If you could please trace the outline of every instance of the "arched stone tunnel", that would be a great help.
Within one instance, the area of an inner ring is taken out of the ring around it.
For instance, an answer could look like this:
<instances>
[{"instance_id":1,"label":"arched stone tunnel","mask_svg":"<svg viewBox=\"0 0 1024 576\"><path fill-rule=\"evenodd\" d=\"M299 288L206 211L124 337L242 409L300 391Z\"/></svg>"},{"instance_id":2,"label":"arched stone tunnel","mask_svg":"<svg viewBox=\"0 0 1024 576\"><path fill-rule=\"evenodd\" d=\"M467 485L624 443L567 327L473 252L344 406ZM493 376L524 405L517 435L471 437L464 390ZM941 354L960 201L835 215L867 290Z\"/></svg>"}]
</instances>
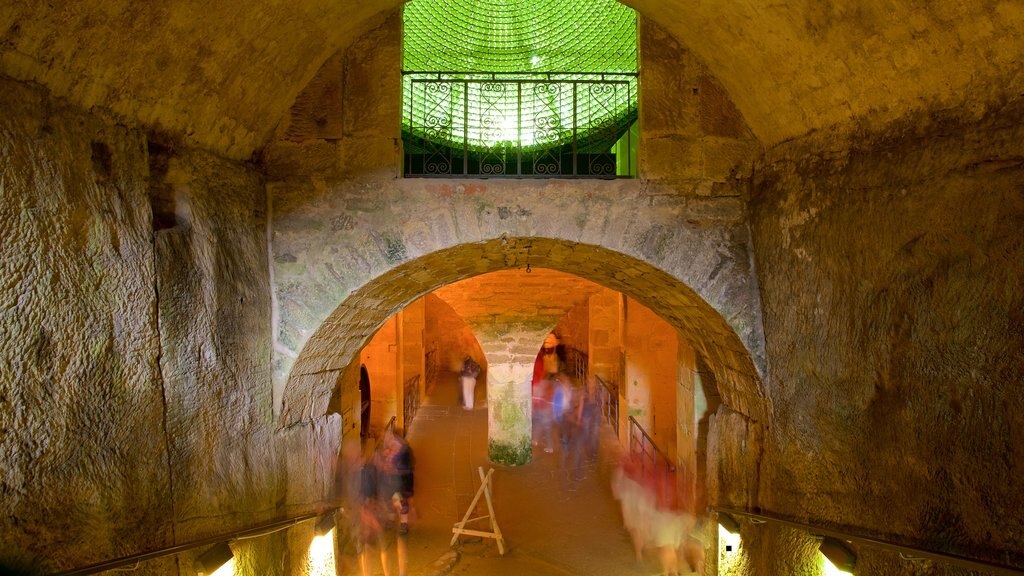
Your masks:
<instances>
[{"instance_id":1,"label":"arched stone tunnel","mask_svg":"<svg viewBox=\"0 0 1024 576\"><path fill-rule=\"evenodd\" d=\"M401 2L304 0L288 3L170 1L157 5L81 0L63 3L14 3L0 8L0 214L3 309L0 315L0 559L51 573L193 542L327 506L341 424L326 408L337 379L382 323L412 300L454 281L528 265L571 273L628 295L653 310L695 345L724 396L709 440L715 447L709 504L1001 566L991 574L1024 570L1024 400L1017 390L1024 374L1024 74L1024 9L1012 1L722 3L637 0L641 62L639 178L628 180L422 180L401 178ZM816 532L740 519L745 549L732 574L811 574ZM296 574L313 528L306 525L237 545L240 574ZM857 545L858 574L970 574L949 561L910 562L892 548ZM141 563L139 573L186 574L198 549Z\"/></svg>"}]
</instances>

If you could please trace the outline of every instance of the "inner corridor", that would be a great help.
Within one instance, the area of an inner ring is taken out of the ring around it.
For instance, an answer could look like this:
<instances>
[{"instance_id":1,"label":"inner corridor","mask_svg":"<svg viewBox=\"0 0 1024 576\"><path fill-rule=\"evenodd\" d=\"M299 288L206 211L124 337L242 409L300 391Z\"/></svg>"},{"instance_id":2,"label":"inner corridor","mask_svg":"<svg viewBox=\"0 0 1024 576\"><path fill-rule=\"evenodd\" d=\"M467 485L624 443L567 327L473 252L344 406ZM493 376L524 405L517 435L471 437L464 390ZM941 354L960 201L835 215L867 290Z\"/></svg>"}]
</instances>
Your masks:
<instances>
[{"instance_id":1,"label":"inner corridor","mask_svg":"<svg viewBox=\"0 0 1024 576\"><path fill-rule=\"evenodd\" d=\"M454 522L461 519L480 485L477 468L494 468L494 509L507 546L505 556L500 556L494 540L462 536L457 548L459 555L451 574L538 575L586 574L603 575L636 575L657 573L657 560L649 555L647 563L637 563L611 489L611 472L623 452L607 424L603 426L600 458L583 465L584 478L571 482L562 468L560 451L550 454L535 446L533 462L524 467L492 465L487 458L487 419L486 396L480 396L483 405L467 412L457 402L458 373L446 372L440 375L410 428L408 438L416 458L416 506L419 516L409 534L410 574L436 574L441 570L434 564L448 552ZM486 507L481 504L477 516L486 514ZM484 521L474 526L489 529Z\"/></svg>"}]
</instances>

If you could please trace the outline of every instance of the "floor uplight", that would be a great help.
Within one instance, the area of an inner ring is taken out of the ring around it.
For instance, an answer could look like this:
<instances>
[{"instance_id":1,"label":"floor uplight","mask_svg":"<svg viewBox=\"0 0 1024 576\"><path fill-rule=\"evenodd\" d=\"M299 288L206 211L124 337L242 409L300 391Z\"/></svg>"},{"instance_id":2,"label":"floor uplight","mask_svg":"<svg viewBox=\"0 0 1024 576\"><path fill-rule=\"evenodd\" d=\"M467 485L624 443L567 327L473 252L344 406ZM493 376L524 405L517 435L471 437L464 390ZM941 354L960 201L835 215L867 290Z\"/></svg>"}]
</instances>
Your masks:
<instances>
[{"instance_id":1,"label":"floor uplight","mask_svg":"<svg viewBox=\"0 0 1024 576\"><path fill-rule=\"evenodd\" d=\"M728 554L736 552L739 548L741 540L740 535L740 527L737 521L727 514L721 513L718 515L719 537L719 545L721 550Z\"/></svg>"},{"instance_id":2,"label":"floor uplight","mask_svg":"<svg viewBox=\"0 0 1024 576\"><path fill-rule=\"evenodd\" d=\"M235 572L235 562L233 558L224 564L214 572L211 576L234 576Z\"/></svg>"},{"instance_id":3,"label":"floor uplight","mask_svg":"<svg viewBox=\"0 0 1024 576\"><path fill-rule=\"evenodd\" d=\"M194 562L194 568L199 576L231 576L234 571L233 553L227 542L223 542L213 546L197 558Z\"/></svg>"},{"instance_id":4,"label":"floor uplight","mask_svg":"<svg viewBox=\"0 0 1024 576\"><path fill-rule=\"evenodd\" d=\"M330 529L327 533L320 535L314 537L310 546L307 564L306 574L310 576L334 576L335 572L335 561L334 530Z\"/></svg>"},{"instance_id":5,"label":"floor uplight","mask_svg":"<svg viewBox=\"0 0 1024 576\"><path fill-rule=\"evenodd\" d=\"M833 538L822 538L819 550L823 558L824 570L825 576L850 576L856 564L856 555L840 541Z\"/></svg>"},{"instance_id":6,"label":"floor uplight","mask_svg":"<svg viewBox=\"0 0 1024 576\"><path fill-rule=\"evenodd\" d=\"M823 557L824 567L824 576L850 576L853 574L851 572L843 571L838 568L827 558Z\"/></svg>"}]
</instances>

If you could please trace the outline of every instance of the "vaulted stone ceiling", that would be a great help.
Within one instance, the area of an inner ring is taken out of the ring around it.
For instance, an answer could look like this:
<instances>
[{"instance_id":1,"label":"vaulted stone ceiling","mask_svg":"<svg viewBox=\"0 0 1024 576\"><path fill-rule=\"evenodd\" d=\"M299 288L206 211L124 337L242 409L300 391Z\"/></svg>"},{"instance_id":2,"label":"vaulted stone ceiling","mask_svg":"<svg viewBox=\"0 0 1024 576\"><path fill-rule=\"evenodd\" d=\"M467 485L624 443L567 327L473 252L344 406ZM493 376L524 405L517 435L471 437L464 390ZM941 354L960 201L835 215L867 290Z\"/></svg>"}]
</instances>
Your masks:
<instances>
[{"instance_id":1,"label":"vaulted stone ceiling","mask_svg":"<svg viewBox=\"0 0 1024 576\"><path fill-rule=\"evenodd\" d=\"M581 277L549 269L537 268L529 273L522 269L498 271L464 280L437 289L434 294L451 306L453 310L471 326L478 327L484 324L507 323L536 324L550 329L574 307L587 301L588 297L601 291L602 286Z\"/></svg>"},{"instance_id":2,"label":"vaulted stone ceiling","mask_svg":"<svg viewBox=\"0 0 1024 576\"><path fill-rule=\"evenodd\" d=\"M385 14L400 4L398 0L167 0L161 3L126 0L9 0L0 5L0 73L48 86L53 92L83 106L109 108L119 115L184 136L189 141L239 159L249 156L267 141L298 93L330 55L382 21ZM967 105L972 114L1024 92L1024 5L1016 0L789 0L782 2L747 0L631 0L625 2L655 21L701 57L726 88L756 134L766 146L837 124L877 125L913 112Z\"/></svg>"}]
</instances>

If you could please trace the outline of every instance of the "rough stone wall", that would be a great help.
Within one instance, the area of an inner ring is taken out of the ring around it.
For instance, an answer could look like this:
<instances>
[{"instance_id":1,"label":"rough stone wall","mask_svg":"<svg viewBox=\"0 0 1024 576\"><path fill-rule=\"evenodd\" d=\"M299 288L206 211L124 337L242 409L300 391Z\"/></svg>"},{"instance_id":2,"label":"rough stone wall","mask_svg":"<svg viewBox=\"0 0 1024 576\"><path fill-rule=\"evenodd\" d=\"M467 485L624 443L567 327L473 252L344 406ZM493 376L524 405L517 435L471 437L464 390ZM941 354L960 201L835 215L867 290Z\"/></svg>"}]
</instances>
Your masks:
<instances>
[{"instance_id":1,"label":"rough stone wall","mask_svg":"<svg viewBox=\"0 0 1024 576\"><path fill-rule=\"evenodd\" d=\"M695 493L695 484L697 480L697 462L696 457L698 432L695 415L695 379L696 369L694 349L686 339L678 338L677 350L676 414L675 427L677 469L684 494L688 499L692 499Z\"/></svg>"},{"instance_id":2,"label":"rough stone wall","mask_svg":"<svg viewBox=\"0 0 1024 576\"><path fill-rule=\"evenodd\" d=\"M150 195L156 198L174 193L178 206L176 225L155 231L156 263L156 289L161 345L160 363L167 413L167 437L170 444L175 526L177 541L187 541L223 531L224 523L209 518L238 517L243 521L275 516L275 502L283 495L284 479L274 445L269 378L269 292L264 191L260 176L250 167L226 161L206 153L150 146Z\"/></svg>"},{"instance_id":3,"label":"rough stone wall","mask_svg":"<svg viewBox=\"0 0 1024 576\"><path fill-rule=\"evenodd\" d=\"M754 183L753 226L768 345L774 424L767 446L760 505L777 513L961 554L1024 565L1024 397L1018 391L1024 372L1024 172L1024 103L1020 99L980 119L966 109L907 118L880 131L841 141L827 134L774 149L759 165Z\"/></svg>"},{"instance_id":4,"label":"rough stone wall","mask_svg":"<svg viewBox=\"0 0 1024 576\"><path fill-rule=\"evenodd\" d=\"M717 80L700 60L662 27L647 18L641 18L639 34L641 67L640 110L641 137L639 151L640 176L645 179L676 183L685 189L697 182L701 183L696 190L698 194L735 194L731 188L735 180L746 176L755 156L761 152L761 146L753 136L744 119Z\"/></svg>"},{"instance_id":5,"label":"rough stone wall","mask_svg":"<svg viewBox=\"0 0 1024 576\"><path fill-rule=\"evenodd\" d=\"M3 492L0 549L49 571L82 566L251 525L323 499L333 463L322 447L338 418L322 417L309 426L275 433L270 384L270 303L263 182L255 169L170 143L152 144L142 131L116 123L102 112L82 113L36 89L0 78L0 220L4 239L0 254L4 275L0 388L0 484ZM189 555L142 564L138 574L191 570ZM259 568L258 574L278 574L270 564ZM303 457L285 456L301 446Z\"/></svg>"},{"instance_id":6,"label":"rough stone wall","mask_svg":"<svg viewBox=\"0 0 1024 576\"><path fill-rule=\"evenodd\" d=\"M173 539L172 479L169 474L164 402L158 363L160 352L156 307L155 274L144 136L101 118L84 115L53 101L43 92L0 78L0 209L0 265L2 269L0 331L0 547L5 553L45 562L48 569L67 568L165 544Z\"/></svg>"}]
</instances>

